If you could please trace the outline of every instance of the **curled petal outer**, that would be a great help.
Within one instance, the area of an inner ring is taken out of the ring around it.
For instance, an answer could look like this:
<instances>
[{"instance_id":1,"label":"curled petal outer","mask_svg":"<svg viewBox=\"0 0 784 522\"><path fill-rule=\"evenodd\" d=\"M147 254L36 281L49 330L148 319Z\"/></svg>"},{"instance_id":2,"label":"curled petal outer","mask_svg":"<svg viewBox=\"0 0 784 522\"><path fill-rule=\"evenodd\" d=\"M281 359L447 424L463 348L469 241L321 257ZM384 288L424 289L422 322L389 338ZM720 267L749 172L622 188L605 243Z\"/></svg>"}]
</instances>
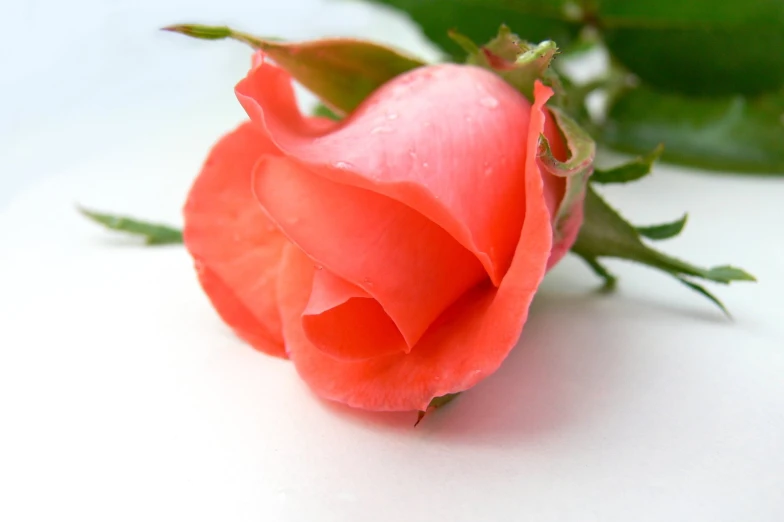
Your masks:
<instances>
[{"instance_id":1,"label":"curled petal outer","mask_svg":"<svg viewBox=\"0 0 784 522\"><path fill-rule=\"evenodd\" d=\"M279 155L278 149L258 127L248 122L222 138L210 152L189 194L184 209L184 243L193 258L201 285L221 317L241 337L257 349L272 355L285 357L285 353L276 296L276 282L283 246L288 242L264 213L251 192L251 177L254 165L263 154Z\"/></svg>"}]
</instances>

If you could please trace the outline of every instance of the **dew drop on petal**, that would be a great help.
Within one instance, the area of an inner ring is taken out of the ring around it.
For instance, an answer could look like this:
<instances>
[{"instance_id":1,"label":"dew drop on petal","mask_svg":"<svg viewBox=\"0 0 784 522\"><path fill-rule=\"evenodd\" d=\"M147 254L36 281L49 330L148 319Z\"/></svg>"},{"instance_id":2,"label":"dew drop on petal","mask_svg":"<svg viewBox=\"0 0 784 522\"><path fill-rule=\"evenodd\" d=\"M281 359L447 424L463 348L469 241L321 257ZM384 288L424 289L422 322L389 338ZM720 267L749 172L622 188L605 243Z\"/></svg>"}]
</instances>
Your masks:
<instances>
[{"instance_id":1,"label":"dew drop on petal","mask_svg":"<svg viewBox=\"0 0 784 522\"><path fill-rule=\"evenodd\" d=\"M390 133L394 132L394 129L390 127L386 126L379 126L372 129L370 134L372 135L386 133Z\"/></svg>"},{"instance_id":2,"label":"dew drop on petal","mask_svg":"<svg viewBox=\"0 0 784 522\"><path fill-rule=\"evenodd\" d=\"M491 96L487 96L480 99L479 103L483 106L489 108L493 109L497 107L499 103L497 99Z\"/></svg>"},{"instance_id":3,"label":"dew drop on petal","mask_svg":"<svg viewBox=\"0 0 784 522\"><path fill-rule=\"evenodd\" d=\"M202 274L206 269L204 263L198 260L194 260L194 267L197 274Z\"/></svg>"},{"instance_id":4,"label":"dew drop on petal","mask_svg":"<svg viewBox=\"0 0 784 522\"><path fill-rule=\"evenodd\" d=\"M333 167L342 170L348 170L353 169L354 165L348 162L340 161L336 161L338 162L333 163Z\"/></svg>"},{"instance_id":5,"label":"dew drop on petal","mask_svg":"<svg viewBox=\"0 0 784 522\"><path fill-rule=\"evenodd\" d=\"M390 120L394 120L398 118L398 114L393 112L387 114L387 118Z\"/></svg>"}]
</instances>

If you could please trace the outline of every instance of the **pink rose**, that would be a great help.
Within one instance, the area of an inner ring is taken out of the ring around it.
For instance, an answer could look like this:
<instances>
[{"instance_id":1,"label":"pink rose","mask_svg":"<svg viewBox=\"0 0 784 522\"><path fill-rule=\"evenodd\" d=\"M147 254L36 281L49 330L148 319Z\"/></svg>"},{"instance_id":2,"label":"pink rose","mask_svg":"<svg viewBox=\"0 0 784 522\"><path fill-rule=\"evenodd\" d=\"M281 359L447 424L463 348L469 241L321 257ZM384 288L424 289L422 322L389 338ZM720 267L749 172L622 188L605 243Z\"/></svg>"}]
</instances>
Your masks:
<instances>
[{"instance_id":1,"label":"pink rose","mask_svg":"<svg viewBox=\"0 0 784 522\"><path fill-rule=\"evenodd\" d=\"M237 96L251 119L223 138L211 151L185 205L185 244L193 257L202 286L223 319L244 339L264 353L290 358L304 381L321 397L368 410L424 410L432 398L466 390L496 370L520 337L530 303L547 269L566 253L575 239L582 220L581 197L572 209L560 209L565 194L565 179L551 175L538 158L539 136L544 132L556 159L564 160L569 153L549 111L543 106L553 92L537 82L534 105L498 76L475 66L437 65L415 69L383 85L341 123L303 116L297 108L289 74L257 54L251 71L236 87ZM557 231L553 221L566 210L567 217Z\"/></svg>"}]
</instances>

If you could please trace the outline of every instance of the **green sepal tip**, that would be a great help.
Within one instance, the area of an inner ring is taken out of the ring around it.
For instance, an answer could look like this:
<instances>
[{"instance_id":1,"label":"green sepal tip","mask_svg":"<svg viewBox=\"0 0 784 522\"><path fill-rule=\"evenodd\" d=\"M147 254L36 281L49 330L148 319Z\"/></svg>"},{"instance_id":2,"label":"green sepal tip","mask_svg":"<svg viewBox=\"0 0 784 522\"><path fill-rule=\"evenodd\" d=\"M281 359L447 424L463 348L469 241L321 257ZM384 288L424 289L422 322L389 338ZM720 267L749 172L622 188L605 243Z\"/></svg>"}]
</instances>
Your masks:
<instances>
[{"instance_id":1,"label":"green sepal tip","mask_svg":"<svg viewBox=\"0 0 784 522\"><path fill-rule=\"evenodd\" d=\"M459 392L455 393L449 394L433 398L430 402L425 410L421 410L418 412L417 419L414 426L417 426L423 419L429 411L439 408L447 404L456 398L461 393Z\"/></svg>"},{"instance_id":2,"label":"green sepal tip","mask_svg":"<svg viewBox=\"0 0 784 522\"><path fill-rule=\"evenodd\" d=\"M81 207L77 207L79 212L89 219L111 230L142 237L147 245L154 246L172 244L179 244L183 243L183 236L182 231L166 225L141 221L130 217L97 212Z\"/></svg>"}]
</instances>

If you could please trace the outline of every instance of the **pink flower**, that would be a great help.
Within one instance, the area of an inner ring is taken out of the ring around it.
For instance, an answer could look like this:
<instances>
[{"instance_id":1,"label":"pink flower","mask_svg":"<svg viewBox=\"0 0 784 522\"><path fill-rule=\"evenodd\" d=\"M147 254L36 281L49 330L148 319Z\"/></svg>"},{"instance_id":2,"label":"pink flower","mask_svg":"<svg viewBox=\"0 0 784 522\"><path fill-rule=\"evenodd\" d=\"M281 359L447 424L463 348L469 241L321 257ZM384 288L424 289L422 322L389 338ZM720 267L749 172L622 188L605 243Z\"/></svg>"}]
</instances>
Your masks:
<instances>
[{"instance_id":1,"label":"pink flower","mask_svg":"<svg viewBox=\"0 0 784 522\"><path fill-rule=\"evenodd\" d=\"M342 123L302 116L296 105L288 73L258 55L248 76L237 85L236 94L251 119L218 142L208 157L185 205L185 243L195 261L201 284L222 318L244 339L263 352L291 359L304 381L321 397L368 410L424 410L434 397L466 390L496 370L520 337L531 301L547 269L562 257L574 241L582 220L581 199L571 210L563 228L555 232L553 224L565 193L565 180L542 169L537 155L539 136L544 132L557 159L566 160L567 148L545 104L553 92L537 82L533 105L498 76L474 66L438 65L419 68L398 77L379 88Z\"/></svg>"}]
</instances>

